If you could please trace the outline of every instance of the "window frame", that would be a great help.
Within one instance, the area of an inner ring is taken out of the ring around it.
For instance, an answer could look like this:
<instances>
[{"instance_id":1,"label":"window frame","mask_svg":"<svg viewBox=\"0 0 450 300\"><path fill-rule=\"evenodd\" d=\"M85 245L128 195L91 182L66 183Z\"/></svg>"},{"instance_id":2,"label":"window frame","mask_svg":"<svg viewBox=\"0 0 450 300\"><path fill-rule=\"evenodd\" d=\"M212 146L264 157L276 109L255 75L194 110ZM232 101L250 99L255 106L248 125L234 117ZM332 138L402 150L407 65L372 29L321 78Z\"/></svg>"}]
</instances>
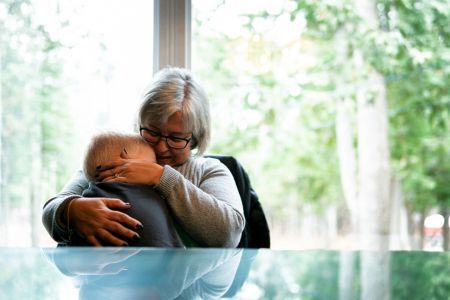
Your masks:
<instances>
[{"instance_id":1,"label":"window frame","mask_svg":"<svg viewBox=\"0 0 450 300\"><path fill-rule=\"evenodd\" d=\"M154 0L154 37L153 46L154 52L153 73L157 72L161 69L168 66L176 67L191 68L191 0Z\"/></svg>"}]
</instances>

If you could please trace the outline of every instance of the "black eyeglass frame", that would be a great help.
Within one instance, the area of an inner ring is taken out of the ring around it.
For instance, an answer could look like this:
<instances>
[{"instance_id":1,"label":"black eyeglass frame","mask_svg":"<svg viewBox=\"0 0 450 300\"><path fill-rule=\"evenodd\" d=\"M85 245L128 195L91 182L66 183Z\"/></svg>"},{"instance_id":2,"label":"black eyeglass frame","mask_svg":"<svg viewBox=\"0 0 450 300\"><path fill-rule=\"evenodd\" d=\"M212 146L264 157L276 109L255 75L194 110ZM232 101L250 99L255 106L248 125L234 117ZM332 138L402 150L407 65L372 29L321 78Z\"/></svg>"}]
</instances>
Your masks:
<instances>
[{"instance_id":1,"label":"black eyeglass frame","mask_svg":"<svg viewBox=\"0 0 450 300\"><path fill-rule=\"evenodd\" d=\"M150 129L144 127L140 127L139 132L142 138L143 138L149 143L153 145L156 145L162 139L160 138L164 138L165 140L166 145L170 148L179 150L184 149L186 148L189 143L193 138L194 137L189 138L185 138L177 137L169 135L162 135L162 134ZM169 144L168 139L183 140L186 144L182 147L174 147ZM144 131L150 133L151 135L158 136L158 140L154 142L152 142L145 138L142 132Z\"/></svg>"}]
</instances>

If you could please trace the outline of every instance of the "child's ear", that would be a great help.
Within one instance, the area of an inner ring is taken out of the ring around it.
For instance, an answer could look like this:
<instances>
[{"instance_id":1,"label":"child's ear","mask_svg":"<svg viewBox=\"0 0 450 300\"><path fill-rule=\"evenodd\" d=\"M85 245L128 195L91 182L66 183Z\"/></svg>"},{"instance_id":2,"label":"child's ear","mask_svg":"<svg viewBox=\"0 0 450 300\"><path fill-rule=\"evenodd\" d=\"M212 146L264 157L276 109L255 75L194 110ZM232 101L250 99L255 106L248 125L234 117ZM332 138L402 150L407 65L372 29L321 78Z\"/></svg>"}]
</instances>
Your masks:
<instances>
[{"instance_id":1,"label":"child's ear","mask_svg":"<svg viewBox=\"0 0 450 300\"><path fill-rule=\"evenodd\" d=\"M123 148L123 150L121 152L120 157L124 159L128 159L129 157L129 156L125 148Z\"/></svg>"}]
</instances>

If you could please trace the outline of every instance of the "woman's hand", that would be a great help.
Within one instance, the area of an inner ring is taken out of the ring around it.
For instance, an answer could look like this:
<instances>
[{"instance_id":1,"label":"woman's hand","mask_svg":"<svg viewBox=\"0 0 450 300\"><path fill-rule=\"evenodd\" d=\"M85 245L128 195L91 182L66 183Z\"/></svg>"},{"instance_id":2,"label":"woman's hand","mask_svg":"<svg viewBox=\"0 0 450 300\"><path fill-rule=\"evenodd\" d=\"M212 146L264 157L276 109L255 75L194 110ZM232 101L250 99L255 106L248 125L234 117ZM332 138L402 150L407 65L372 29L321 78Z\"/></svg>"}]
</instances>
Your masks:
<instances>
[{"instance_id":1,"label":"woman's hand","mask_svg":"<svg viewBox=\"0 0 450 300\"><path fill-rule=\"evenodd\" d=\"M130 205L118 199L106 198L77 198L72 200L66 207L65 216L69 221L69 226L77 233L89 243L95 246L102 246L102 244L110 244L116 246L128 246L128 241L139 238L138 234L129 228L139 230L143 225L137 220L118 210L125 210L131 207Z\"/></svg>"},{"instance_id":2,"label":"woman's hand","mask_svg":"<svg viewBox=\"0 0 450 300\"><path fill-rule=\"evenodd\" d=\"M128 159L126 154L122 153L120 158L117 159L110 164L105 166L100 166L97 173L96 180L103 182L122 182L135 184L158 185L163 172L163 167L159 165L153 160L137 159Z\"/></svg>"}]
</instances>

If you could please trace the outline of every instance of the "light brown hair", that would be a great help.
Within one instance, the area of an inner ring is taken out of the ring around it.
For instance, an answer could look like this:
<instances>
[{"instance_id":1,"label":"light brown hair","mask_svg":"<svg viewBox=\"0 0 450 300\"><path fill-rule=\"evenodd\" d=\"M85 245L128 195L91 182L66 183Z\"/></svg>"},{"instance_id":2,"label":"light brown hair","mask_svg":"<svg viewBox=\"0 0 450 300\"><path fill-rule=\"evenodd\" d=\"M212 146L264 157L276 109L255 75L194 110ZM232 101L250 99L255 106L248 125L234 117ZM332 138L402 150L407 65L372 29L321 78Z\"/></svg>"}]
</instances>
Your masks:
<instances>
[{"instance_id":1,"label":"light brown hair","mask_svg":"<svg viewBox=\"0 0 450 300\"><path fill-rule=\"evenodd\" d=\"M127 134L115 132L104 132L96 135L92 138L86 150L83 168L86 178L91 181L96 181L95 179L96 167L108 165L113 160L120 157L121 152L125 150L130 159L144 147L151 148L139 134Z\"/></svg>"}]
</instances>

